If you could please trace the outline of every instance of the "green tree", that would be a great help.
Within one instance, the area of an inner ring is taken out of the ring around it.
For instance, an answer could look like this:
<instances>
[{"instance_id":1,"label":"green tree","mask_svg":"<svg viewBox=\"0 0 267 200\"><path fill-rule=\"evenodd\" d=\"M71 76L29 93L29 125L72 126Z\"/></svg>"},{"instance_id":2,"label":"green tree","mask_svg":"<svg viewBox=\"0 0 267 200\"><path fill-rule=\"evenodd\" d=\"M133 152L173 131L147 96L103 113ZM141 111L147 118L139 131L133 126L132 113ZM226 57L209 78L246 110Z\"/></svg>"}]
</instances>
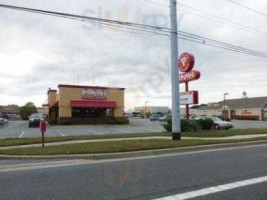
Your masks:
<instances>
[{"instance_id":1,"label":"green tree","mask_svg":"<svg viewBox=\"0 0 267 200\"><path fill-rule=\"evenodd\" d=\"M35 103L29 102L24 105L25 106L20 107L19 112L23 120L28 120L28 118L31 114L36 113L37 113L37 110L35 105L33 104Z\"/></svg>"}]
</instances>

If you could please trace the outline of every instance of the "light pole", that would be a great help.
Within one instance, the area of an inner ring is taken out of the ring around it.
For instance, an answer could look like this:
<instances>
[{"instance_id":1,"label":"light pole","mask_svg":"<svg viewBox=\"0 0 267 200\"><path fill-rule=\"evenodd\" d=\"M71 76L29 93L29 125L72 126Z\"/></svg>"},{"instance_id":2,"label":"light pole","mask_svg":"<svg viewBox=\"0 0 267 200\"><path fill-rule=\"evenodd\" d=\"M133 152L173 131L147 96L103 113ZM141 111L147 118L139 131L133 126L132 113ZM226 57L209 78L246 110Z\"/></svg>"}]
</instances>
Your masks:
<instances>
[{"instance_id":1,"label":"light pole","mask_svg":"<svg viewBox=\"0 0 267 200\"><path fill-rule=\"evenodd\" d=\"M224 104L223 111L226 111L226 96L230 94L228 93L224 93ZM224 119L224 115L223 113L223 117Z\"/></svg>"},{"instance_id":2,"label":"light pole","mask_svg":"<svg viewBox=\"0 0 267 200\"><path fill-rule=\"evenodd\" d=\"M178 38L177 7L177 1L175 0L170 0L170 4L171 32L171 61L172 75L171 73L172 81L172 139L175 140L181 140L181 132L180 113L180 95L179 80L179 76L178 45Z\"/></svg>"},{"instance_id":3,"label":"light pole","mask_svg":"<svg viewBox=\"0 0 267 200\"><path fill-rule=\"evenodd\" d=\"M145 101L144 116L145 120L146 118L146 110L148 102L149 101Z\"/></svg>"}]
</instances>

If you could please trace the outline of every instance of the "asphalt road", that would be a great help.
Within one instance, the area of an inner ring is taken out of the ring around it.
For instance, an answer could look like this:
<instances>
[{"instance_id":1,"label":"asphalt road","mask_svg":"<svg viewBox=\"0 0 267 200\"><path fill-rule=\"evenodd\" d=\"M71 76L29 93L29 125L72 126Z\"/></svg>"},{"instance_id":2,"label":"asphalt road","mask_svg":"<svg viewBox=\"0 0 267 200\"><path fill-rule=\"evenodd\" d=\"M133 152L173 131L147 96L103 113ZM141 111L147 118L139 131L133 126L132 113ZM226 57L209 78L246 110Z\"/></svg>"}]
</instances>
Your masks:
<instances>
[{"instance_id":1,"label":"asphalt road","mask_svg":"<svg viewBox=\"0 0 267 200\"><path fill-rule=\"evenodd\" d=\"M0 172L0 199L3 200L45 200L49 199L66 200L71 200L75 199L84 200L120 200L124 199L139 200L149 200L167 197L174 200L178 198L170 198L171 196L199 190L205 188L226 184L267 176L267 144L262 146L207 152L182 154L130 160L116 161L109 161L109 162L61 167L54 167L43 169L30 169L22 171L4 172ZM201 197L193 198L204 200L238 200L262 200L267 199L267 180L264 182L243 187L239 187L222 192L218 192ZM8 168L8 164L4 160L0 160L0 166Z\"/></svg>"},{"instance_id":2,"label":"asphalt road","mask_svg":"<svg viewBox=\"0 0 267 200\"><path fill-rule=\"evenodd\" d=\"M135 133L156 132L160 132L164 131L164 130L160 122L152 122L147 119L131 119L129 125L88 125L66 126L49 126L46 133L46 137L51 137L83 135L97 135L116 134ZM3 126L0 126L0 138L15 138L36 137L40 137L40 133L39 128L28 128L28 121L10 121L9 123Z\"/></svg>"}]
</instances>

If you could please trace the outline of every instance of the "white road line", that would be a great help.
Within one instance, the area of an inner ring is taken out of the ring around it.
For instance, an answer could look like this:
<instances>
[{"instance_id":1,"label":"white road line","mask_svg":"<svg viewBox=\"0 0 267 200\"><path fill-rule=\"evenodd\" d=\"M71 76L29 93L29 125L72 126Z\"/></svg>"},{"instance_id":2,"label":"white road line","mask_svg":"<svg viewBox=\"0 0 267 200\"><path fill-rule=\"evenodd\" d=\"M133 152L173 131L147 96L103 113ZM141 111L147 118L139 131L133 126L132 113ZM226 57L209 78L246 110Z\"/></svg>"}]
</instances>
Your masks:
<instances>
[{"instance_id":1,"label":"white road line","mask_svg":"<svg viewBox=\"0 0 267 200\"><path fill-rule=\"evenodd\" d=\"M135 132L127 131L129 130L119 129L117 128L115 129L123 133L133 133Z\"/></svg>"},{"instance_id":2,"label":"white road line","mask_svg":"<svg viewBox=\"0 0 267 200\"><path fill-rule=\"evenodd\" d=\"M207 195L225 191L234 189L238 188L252 185L260 183L267 182L267 176L263 176L265 177L262 177L240 181L232 183L221 185L216 186L198 190L194 191L171 196L157 199L155 200L183 200L190 199Z\"/></svg>"},{"instance_id":3,"label":"white road line","mask_svg":"<svg viewBox=\"0 0 267 200\"><path fill-rule=\"evenodd\" d=\"M21 138L25 133L26 132L22 132L19 136L18 138Z\"/></svg>"},{"instance_id":4,"label":"white road line","mask_svg":"<svg viewBox=\"0 0 267 200\"><path fill-rule=\"evenodd\" d=\"M13 127L17 127L27 122L22 122L17 124Z\"/></svg>"},{"instance_id":5,"label":"white road line","mask_svg":"<svg viewBox=\"0 0 267 200\"><path fill-rule=\"evenodd\" d=\"M61 134L61 136L65 137L65 135L59 130L56 131L60 134Z\"/></svg>"},{"instance_id":6,"label":"white road line","mask_svg":"<svg viewBox=\"0 0 267 200\"><path fill-rule=\"evenodd\" d=\"M93 133L98 135L102 135L102 133L95 131L91 130L87 130L88 132Z\"/></svg>"}]
</instances>

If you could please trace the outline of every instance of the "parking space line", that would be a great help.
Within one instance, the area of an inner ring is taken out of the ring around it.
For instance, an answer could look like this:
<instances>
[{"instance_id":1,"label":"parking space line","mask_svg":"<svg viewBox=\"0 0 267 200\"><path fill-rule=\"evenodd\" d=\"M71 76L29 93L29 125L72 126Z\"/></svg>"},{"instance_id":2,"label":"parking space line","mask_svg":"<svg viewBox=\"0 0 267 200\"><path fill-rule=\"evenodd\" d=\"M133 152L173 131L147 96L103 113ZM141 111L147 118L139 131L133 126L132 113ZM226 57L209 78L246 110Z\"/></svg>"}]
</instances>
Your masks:
<instances>
[{"instance_id":1,"label":"parking space line","mask_svg":"<svg viewBox=\"0 0 267 200\"><path fill-rule=\"evenodd\" d=\"M26 132L22 132L18 137L19 138L21 138L25 133Z\"/></svg>"},{"instance_id":2,"label":"parking space line","mask_svg":"<svg viewBox=\"0 0 267 200\"><path fill-rule=\"evenodd\" d=\"M102 133L96 131L88 130L90 129L86 130L91 133L97 134L98 135L102 135Z\"/></svg>"},{"instance_id":3,"label":"parking space line","mask_svg":"<svg viewBox=\"0 0 267 200\"><path fill-rule=\"evenodd\" d=\"M123 133L135 133L127 130L116 128L116 130L118 130Z\"/></svg>"},{"instance_id":4,"label":"parking space line","mask_svg":"<svg viewBox=\"0 0 267 200\"><path fill-rule=\"evenodd\" d=\"M62 136L65 137L65 135L59 130L56 131Z\"/></svg>"}]
</instances>

